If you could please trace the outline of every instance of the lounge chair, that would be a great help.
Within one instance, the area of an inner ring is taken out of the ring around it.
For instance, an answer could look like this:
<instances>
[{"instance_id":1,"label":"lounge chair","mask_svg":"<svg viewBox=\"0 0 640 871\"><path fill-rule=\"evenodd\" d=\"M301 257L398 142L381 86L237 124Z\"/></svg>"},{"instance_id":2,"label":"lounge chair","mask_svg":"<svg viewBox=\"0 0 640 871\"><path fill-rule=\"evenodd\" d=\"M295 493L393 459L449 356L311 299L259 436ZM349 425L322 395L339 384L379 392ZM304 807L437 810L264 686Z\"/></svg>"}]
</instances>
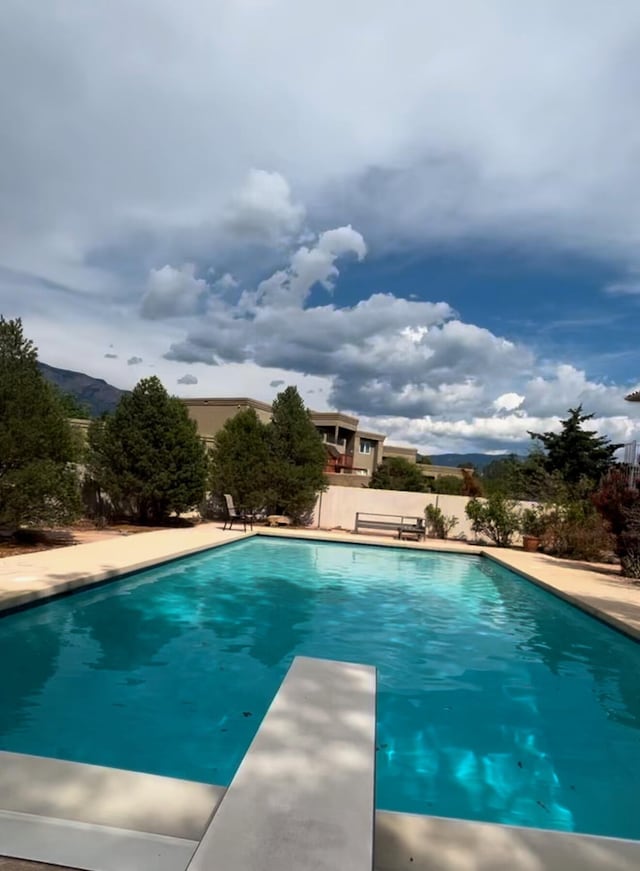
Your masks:
<instances>
[{"instance_id":1,"label":"lounge chair","mask_svg":"<svg viewBox=\"0 0 640 871\"><path fill-rule=\"evenodd\" d=\"M244 530L246 533L247 523L253 531L253 522L255 518L255 513L235 506L231 494L224 494L227 512L227 517L224 523L223 529L231 529L234 522L243 524Z\"/></svg>"}]
</instances>

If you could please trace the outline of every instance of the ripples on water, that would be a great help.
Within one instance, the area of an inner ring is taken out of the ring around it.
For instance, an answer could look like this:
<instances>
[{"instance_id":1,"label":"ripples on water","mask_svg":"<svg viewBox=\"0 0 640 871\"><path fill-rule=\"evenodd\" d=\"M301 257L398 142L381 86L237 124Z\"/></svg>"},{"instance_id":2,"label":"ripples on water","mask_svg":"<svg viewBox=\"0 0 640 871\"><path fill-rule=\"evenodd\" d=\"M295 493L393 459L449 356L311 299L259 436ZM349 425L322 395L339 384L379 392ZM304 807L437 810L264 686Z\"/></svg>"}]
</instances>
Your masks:
<instances>
[{"instance_id":1,"label":"ripples on water","mask_svg":"<svg viewBox=\"0 0 640 871\"><path fill-rule=\"evenodd\" d=\"M96 590L81 593L0 620L0 654L3 664L0 745L6 749L222 783L229 781L295 654L365 662L378 667L377 806L389 809L640 838L636 788L640 772L640 646L498 566L480 558L369 547L256 539L146 572Z\"/></svg>"}]
</instances>

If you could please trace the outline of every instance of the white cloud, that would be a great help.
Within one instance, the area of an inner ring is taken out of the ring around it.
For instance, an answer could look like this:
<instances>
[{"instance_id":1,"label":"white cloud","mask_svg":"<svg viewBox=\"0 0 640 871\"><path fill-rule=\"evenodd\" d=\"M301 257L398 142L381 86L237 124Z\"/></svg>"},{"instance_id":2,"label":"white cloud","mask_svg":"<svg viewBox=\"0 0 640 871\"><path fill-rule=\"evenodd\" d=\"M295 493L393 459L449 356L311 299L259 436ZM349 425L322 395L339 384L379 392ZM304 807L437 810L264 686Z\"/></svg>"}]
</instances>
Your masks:
<instances>
[{"instance_id":1,"label":"white cloud","mask_svg":"<svg viewBox=\"0 0 640 871\"><path fill-rule=\"evenodd\" d=\"M206 281L195 277L195 266L191 264L185 264L179 268L166 265L159 269L151 269L148 279L146 291L142 299L140 312L143 318L152 320L173 317L183 317L195 314L198 310L207 288Z\"/></svg>"},{"instance_id":2,"label":"white cloud","mask_svg":"<svg viewBox=\"0 0 640 871\"><path fill-rule=\"evenodd\" d=\"M187 373L177 379L177 384L190 385L194 385L198 384L198 378L190 373Z\"/></svg>"},{"instance_id":3,"label":"white cloud","mask_svg":"<svg viewBox=\"0 0 640 871\"><path fill-rule=\"evenodd\" d=\"M521 406L525 398L525 397L514 392L510 392L501 395L492 403L492 407L497 411L514 411Z\"/></svg>"},{"instance_id":4,"label":"white cloud","mask_svg":"<svg viewBox=\"0 0 640 871\"><path fill-rule=\"evenodd\" d=\"M25 1L5 4L0 40L0 89L6 116L13 118L0 144L0 310L25 316L42 347L43 359L119 379L125 387L136 373L114 353L105 361L101 351L114 336L127 339L172 384L181 375L184 360L219 364L200 376L202 390L273 393L268 382L311 372L315 391L333 404L403 421L409 413L454 430L464 424L486 441L516 420L552 419L578 400L608 421L636 410L620 407L619 388L596 380L569 359L539 361L533 350L455 315L442 288L428 287L399 299L393 286L372 286L360 301L341 298L338 272L343 257L364 258L366 240L375 258L388 249L440 250L441 243L476 240L512 250L515 243L545 254L551 248L605 259L623 279L609 285L611 306L638 292L640 220L640 117L636 109L640 56L633 39L640 26L640 8L635 0L617 0L615 14L596 0L575 4L459 1L407 0L401 9L379 2L348 4L332 0L318 5L227 0L208 6L197 0L108 0L58 7ZM331 63L309 64L327 52L327 21L331 21ZM327 291L326 305L308 306L313 287ZM213 262L221 271L217 281L199 278ZM482 420L500 419L492 436ZM309 227L338 227L317 237ZM170 345L176 360L161 359Z\"/></svg>"},{"instance_id":5,"label":"white cloud","mask_svg":"<svg viewBox=\"0 0 640 871\"><path fill-rule=\"evenodd\" d=\"M301 233L304 211L297 197L329 221L353 221L375 245L471 237L552 246L637 262L640 220L637 91L640 57L633 39L640 26L640 8L635 0L617 0L615 16L600 2L515 4L497 0L444 5L433 0L406 0L401 10L382 2L348 4L329 0L312 8L282 0L251 4L225 0L207 7L198 0L140 0L133 9L123 0L69 6L61 17L54 4L41 4L35 17L29 0L4 7L0 49L0 78L7 115L16 120L3 138L0 171L0 262L78 287L98 290L112 285L102 267L87 264L96 248L143 239L163 262L182 262L228 233L272 240ZM331 63L309 64L326 52L327 21L331 21ZM79 69L90 88L77 87ZM37 146L47 130L47 149Z\"/></svg>"},{"instance_id":6,"label":"white cloud","mask_svg":"<svg viewBox=\"0 0 640 871\"><path fill-rule=\"evenodd\" d=\"M606 292L612 295L632 295L630 296L640 295L640 277L636 277L608 284L605 288Z\"/></svg>"},{"instance_id":7,"label":"white cloud","mask_svg":"<svg viewBox=\"0 0 640 871\"><path fill-rule=\"evenodd\" d=\"M286 179L279 172L269 172L259 169L252 169L242 187L233 197L226 211L225 224L229 229L243 237L262 242L275 243L287 240L300 229L304 216L304 207L293 201L290 186Z\"/></svg>"}]
</instances>

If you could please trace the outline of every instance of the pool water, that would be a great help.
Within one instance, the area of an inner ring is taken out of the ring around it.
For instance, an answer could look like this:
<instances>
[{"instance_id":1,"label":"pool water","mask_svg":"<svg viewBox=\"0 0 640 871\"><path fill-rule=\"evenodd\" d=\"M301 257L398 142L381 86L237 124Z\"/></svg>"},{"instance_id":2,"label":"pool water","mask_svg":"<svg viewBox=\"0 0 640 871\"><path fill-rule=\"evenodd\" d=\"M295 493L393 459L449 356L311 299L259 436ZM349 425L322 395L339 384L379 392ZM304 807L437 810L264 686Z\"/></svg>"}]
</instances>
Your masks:
<instances>
[{"instance_id":1,"label":"pool water","mask_svg":"<svg viewBox=\"0 0 640 871\"><path fill-rule=\"evenodd\" d=\"M0 619L0 748L223 784L231 779L295 654L369 663L378 667L377 803L378 808L635 838L640 838L637 789L640 778L640 646L494 563L475 557L366 546L253 539L169 564Z\"/></svg>"}]
</instances>

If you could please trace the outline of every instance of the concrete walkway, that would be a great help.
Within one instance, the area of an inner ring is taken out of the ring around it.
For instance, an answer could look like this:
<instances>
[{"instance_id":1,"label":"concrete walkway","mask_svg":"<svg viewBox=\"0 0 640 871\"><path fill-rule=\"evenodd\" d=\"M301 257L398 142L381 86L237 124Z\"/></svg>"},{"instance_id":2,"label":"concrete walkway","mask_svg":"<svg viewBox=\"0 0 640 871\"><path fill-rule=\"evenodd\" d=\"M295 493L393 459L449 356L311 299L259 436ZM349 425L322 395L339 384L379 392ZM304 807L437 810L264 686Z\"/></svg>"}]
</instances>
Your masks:
<instances>
[{"instance_id":1,"label":"concrete walkway","mask_svg":"<svg viewBox=\"0 0 640 871\"><path fill-rule=\"evenodd\" d=\"M0 611L12 608L78 588L88 586L157 564L238 540L250 534L235 530L226 531L214 524L204 524L197 527L181 529L170 529L126 536L110 537L101 541L3 558L0 562Z\"/></svg>"}]
</instances>

